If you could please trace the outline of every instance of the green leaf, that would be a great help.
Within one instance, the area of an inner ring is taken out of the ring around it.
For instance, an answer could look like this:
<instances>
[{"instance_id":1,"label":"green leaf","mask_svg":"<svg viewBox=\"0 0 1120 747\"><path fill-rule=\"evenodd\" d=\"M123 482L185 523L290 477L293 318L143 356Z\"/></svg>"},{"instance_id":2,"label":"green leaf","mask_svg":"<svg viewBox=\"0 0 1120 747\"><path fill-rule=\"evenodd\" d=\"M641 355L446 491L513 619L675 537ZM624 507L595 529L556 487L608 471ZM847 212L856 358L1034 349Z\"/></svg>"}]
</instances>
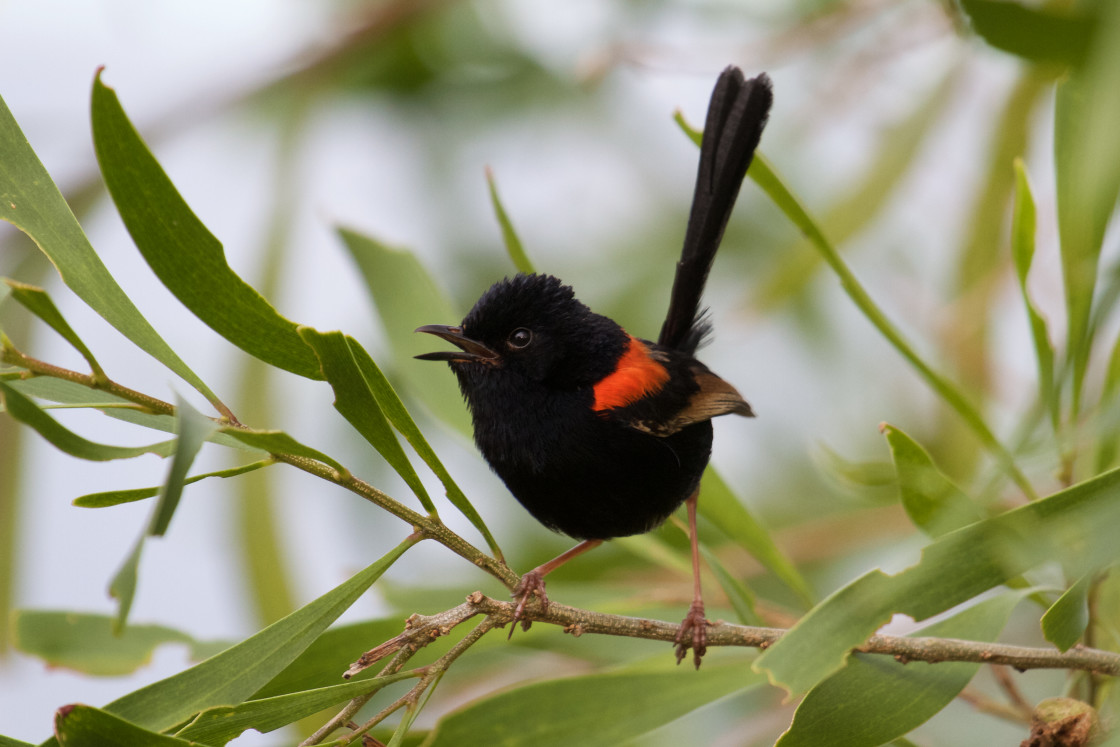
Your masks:
<instances>
[{"instance_id":1,"label":"green leaf","mask_svg":"<svg viewBox=\"0 0 1120 747\"><path fill-rule=\"evenodd\" d=\"M179 503L187 474L203 443L217 428L217 424L193 408L183 399L179 398L176 405L177 423L177 447L170 467L148 530L149 536L163 536Z\"/></svg>"},{"instance_id":2,"label":"green leaf","mask_svg":"<svg viewBox=\"0 0 1120 747\"><path fill-rule=\"evenodd\" d=\"M334 407L377 451L415 493L427 511L434 514L436 509L398 440L359 366L353 352L361 347L349 337L338 331L323 333L308 327L301 327L300 334L318 358L324 375L335 394Z\"/></svg>"},{"instance_id":3,"label":"green leaf","mask_svg":"<svg viewBox=\"0 0 1120 747\"><path fill-rule=\"evenodd\" d=\"M105 374L91 352L66 321L53 302L43 289L5 278L4 283L10 288L12 297L45 322L60 335L86 359L95 378L104 378Z\"/></svg>"},{"instance_id":4,"label":"green leaf","mask_svg":"<svg viewBox=\"0 0 1120 747\"><path fill-rule=\"evenodd\" d=\"M304 445L285 432L273 430L257 430L227 426L222 428L222 432L247 445L271 453L292 455L299 456L326 464L334 469L342 476L349 475L349 471L342 465L330 456L311 447Z\"/></svg>"},{"instance_id":5,"label":"green leaf","mask_svg":"<svg viewBox=\"0 0 1120 747\"><path fill-rule=\"evenodd\" d=\"M252 695L252 699L259 700L299 691L311 690L338 683L340 673L346 671L355 659L375 642L389 640L401 632L402 624L400 618L389 618L332 627L322 634L282 671ZM375 669L370 669L356 676L362 678L375 674Z\"/></svg>"},{"instance_id":6,"label":"green leaf","mask_svg":"<svg viewBox=\"0 0 1120 747\"><path fill-rule=\"evenodd\" d=\"M16 646L24 653L41 659L52 668L64 668L96 676L119 676L132 673L149 663L156 647L170 643L186 644L191 650L191 657L197 659L213 650L214 644L199 642L181 631L158 625L131 625L119 635L112 633L113 619L105 615L58 611L18 610L14 615Z\"/></svg>"},{"instance_id":7,"label":"green leaf","mask_svg":"<svg viewBox=\"0 0 1120 747\"><path fill-rule=\"evenodd\" d=\"M124 223L142 255L165 286L204 323L238 347L272 365L307 378L322 379L316 359L297 334L297 324L279 315L273 307L228 266L221 243L214 237L189 208L128 119L114 91L101 83L99 73L93 87L92 112L94 144L102 175Z\"/></svg>"},{"instance_id":8,"label":"green leaf","mask_svg":"<svg viewBox=\"0 0 1120 747\"><path fill-rule=\"evenodd\" d=\"M171 728L201 711L215 706L239 704L268 682L287 666L364 593L418 539L410 537L380 559L336 588L242 642L185 671L134 691L105 706L105 710L146 728L160 730Z\"/></svg>"},{"instance_id":9,"label":"green leaf","mask_svg":"<svg viewBox=\"0 0 1120 747\"><path fill-rule=\"evenodd\" d=\"M754 666L770 673L771 680L794 693L803 693L844 666L851 649L860 644L895 613L903 613L919 621L948 610L1043 563L1061 562L1069 574L1080 575L1114 563L1120 550L1114 540L1114 530L1120 523L1120 470L1114 470L1029 504L943 535L924 549L918 563L892 576L874 569L833 593L808 613L788 633L759 657Z\"/></svg>"},{"instance_id":10,"label":"green leaf","mask_svg":"<svg viewBox=\"0 0 1120 747\"><path fill-rule=\"evenodd\" d=\"M463 434L471 434L470 421L455 379L444 366L414 359L415 355L431 352L433 340L429 335L415 334L414 330L420 326L433 323L454 324L462 317L417 258L409 251L391 248L375 240L345 228L339 228L338 233L354 260L368 288L393 352L395 380L407 387L406 391L422 400L434 415Z\"/></svg>"},{"instance_id":11,"label":"green leaf","mask_svg":"<svg viewBox=\"0 0 1120 747\"><path fill-rule=\"evenodd\" d=\"M419 429L389 382L365 349L348 336L347 341L359 370L367 386L377 401L379 407L397 431L401 433L438 478L444 486L448 499L480 532L490 548L498 558L502 557L500 548L480 516L447 471Z\"/></svg>"},{"instance_id":12,"label":"green leaf","mask_svg":"<svg viewBox=\"0 0 1120 747\"><path fill-rule=\"evenodd\" d=\"M194 387L221 411L228 412L214 393L191 370L155 331L111 276L89 242L58 189L34 153L4 102L0 98L0 220L8 221L30 237L54 265L65 284L80 298L128 339Z\"/></svg>"},{"instance_id":13,"label":"green leaf","mask_svg":"<svg viewBox=\"0 0 1120 747\"><path fill-rule=\"evenodd\" d=\"M1073 419L1079 413L1081 392L1092 343L1088 333L1102 243L1120 191L1120 141L1114 136L1120 126L1120 101L1114 94L1120 87L1120 4L1099 2L1100 26L1084 67L1072 73L1058 85L1055 110L1055 169L1059 232L1068 321L1068 356L1073 364Z\"/></svg>"},{"instance_id":14,"label":"green leaf","mask_svg":"<svg viewBox=\"0 0 1120 747\"><path fill-rule=\"evenodd\" d=\"M89 441L65 428L27 397L8 383L0 381L0 396L7 411L12 417L35 430L50 443L71 456L92 461L104 461L134 457L149 453L164 457L173 453L175 440L138 447L126 447L107 445Z\"/></svg>"},{"instance_id":15,"label":"green leaf","mask_svg":"<svg viewBox=\"0 0 1120 747\"><path fill-rule=\"evenodd\" d=\"M707 565L712 571L735 611L739 622L744 625L760 626L764 624L755 609L756 597L752 591L726 568L716 555L702 544L700 550Z\"/></svg>"},{"instance_id":16,"label":"green leaf","mask_svg":"<svg viewBox=\"0 0 1120 747\"><path fill-rule=\"evenodd\" d=\"M1029 322L1037 362L1040 399L1047 406L1053 426L1057 430L1060 419L1060 402L1055 385L1054 364L1054 352L1049 339L1047 324L1031 299L1027 286L1027 280L1035 250L1036 211L1028 177L1022 159L1015 159L1016 188L1012 224L1012 255L1019 283L1020 291Z\"/></svg>"},{"instance_id":17,"label":"green leaf","mask_svg":"<svg viewBox=\"0 0 1120 747\"><path fill-rule=\"evenodd\" d=\"M61 747L104 747L108 745L128 745L132 747L170 747L192 745L202 747L206 745L156 733L129 722L103 710L80 704L63 706L55 714L55 736Z\"/></svg>"},{"instance_id":18,"label":"green leaf","mask_svg":"<svg viewBox=\"0 0 1120 747\"><path fill-rule=\"evenodd\" d=\"M209 745L223 745L249 729L267 733L346 701L372 693L388 685L415 676L409 672L392 676L367 679L259 700L250 700L235 706L217 706L203 711L188 725L176 733L177 738L198 740Z\"/></svg>"},{"instance_id":19,"label":"green leaf","mask_svg":"<svg viewBox=\"0 0 1120 747\"><path fill-rule=\"evenodd\" d=\"M633 740L720 698L762 684L763 680L740 664L707 666L698 671L685 673L680 670L599 674L550 680L526 685L476 701L443 717L423 747L475 744L491 747L567 747L578 744L582 747L610 747Z\"/></svg>"},{"instance_id":20,"label":"green leaf","mask_svg":"<svg viewBox=\"0 0 1120 747\"><path fill-rule=\"evenodd\" d=\"M72 505L85 508L101 508L119 505L153 497L159 494L161 486L123 490L108 491L84 495L73 500ZM209 477L216 477L227 478L247 473L276 463L271 458L239 466L197 475L188 478L184 481L184 485L193 483Z\"/></svg>"},{"instance_id":21,"label":"green leaf","mask_svg":"<svg viewBox=\"0 0 1120 747\"><path fill-rule=\"evenodd\" d=\"M904 508L915 525L931 537L940 537L948 532L981 519L982 515L973 501L940 471L926 451L901 430L884 423L881 428L887 439L896 468L901 501Z\"/></svg>"},{"instance_id":22,"label":"green leaf","mask_svg":"<svg viewBox=\"0 0 1120 747\"><path fill-rule=\"evenodd\" d=\"M33 745L26 742L2 735L0 735L0 747L36 747Z\"/></svg>"},{"instance_id":23,"label":"green leaf","mask_svg":"<svg viewBox=\"0 0 1120 747\"><path fill-rule=\"evenodd\" d=\"M1011 454L996 437L984 420L982 415L959 387L937 372L919 355L898 329L875 303L798 201L786 187L764 158L757 155L748 173L795 225L806 233L838 277L844 290L856 306L898 353L914 367L934 392L955 410L995 458L1006 473L1030 499L1035 497L1034 489L1015 463Z\"/></svg>"},{"instance_id":24,"label":"green leaf","mask_svg":"<svg viewBox=\"0 0 1120 747\"><path fill-rule=\"evenodd\" d=\"M932 664L921 662L902 663L886 656L855 653L844 669L813 688L798 706L791 726L776 743L776 747L877 747L909 732L935 715L951 702L974 676L981 664L961 662L943 662ZM960 638L976 641L995 641L1022 594L1008 593L970 607L949 619L930 626L915 634L925 637Z\"/></svg>"},{"instance_id":25,"label":"green leaf","mask_svg":"<svg viewBox=\"0 0 1120 747\"><path fill-rule=\"evenodd\" d=\"M862 176L848 183L822 217L822 223L835 245L842 246L872 223L897 193L899 184L911 170L928 136L942 120L942 114L961 89L962 79L967 69L964 64L956 64L946 70L943 79L930 89L929 95L900 122L877 134L873 159ZM817 276L822 260L821 254L810 247L802 235L789 245L777 248L768 258L768 275L757 288L752 289L753 303L765 310L791 297L803 292Z\"/></svg>"},{"instance_id":26,"label":"green leaf","mask_svg":"<svg viewBox=\"0 0 1120 747\"><path fill-rule=\"evenodd\" d=\"M974 31L993 47L1032 61L1076 66L1084 62L1093 41L1098 19L1060 6L1046 5L1039 7L1029 7L1007 0L961 0L961 6L968 16Z\"/></svg>"},{"instance_id":27,"label":"green leaf","mask_svg":"<svg viewBox=\"0 0 1120 747\"><path fill-rule=\"evenodd\" d=\"M520 273L530 274L535 272L532 264L526 253L515 229L499 197L493 172L487 167L486 176L490 198L497 219L501 228L503 242L513 264Z\"/></svg>"},{"instance_id":28,"label":"green leaf","mask_svg":"<svg viewBox=\"0 0 1120 747\"><path fill-rule=\"evenodd\" d=\"M698 513L717 527L731 540L746 550L799 596L809 606L813 605L814 594L795 566L776 545L768 532L737 497L715 469L710 467L703 478L701 496L697 504Z\"/></svg>"},{"instance_id":29,"label":"green leaf","mask_svg":"<svg viewBox=\"0 0 1120 747\"><path fill-rule=\"evenodd\" d=\"M406 705L400 721L390 741L386 747L403 747L406 738L416 718L420 711L430 698L435 687L442 678L442 674L425 692L420 703L412 701Z\"/></svg>"},{"instance_id":30,"label":"green leaf","mask_svg":"<svg viewBox=\"0 0 1120 747\"><path fill-rule=\"evenodd\" d=\"M1079 641L1090 623L1090 612L1088 599L1095 574L1090 573L1084 575L1054 602L1042 617L1041 624L1045 638L1062 651L1066 651Z\"/></svg>"},{"instance_id":31,"label":"green leaf","mask_svg":"<svg viewBox=\"0 0 1120 747\"><path fill-rule=\"evenodd\" d=\"M147 527L110 583L109 595L119 601L118 613L115 622L115 632L120 633L125 627L135 594L138 577L138 568L146 536L162 536L166 531L180 500L187 473L202 444L217 428L216 423L195 410L180 397L176 407L176 446L173 460L169 468L168 476L159 492L159 499L153 510Z\"/></svg>"},{"instance_id":32,"label":"green leaf","mask_svg":"<svg viewBox=\"0 0 1120 747\"><path fill-rule=\"evenodd\" d=\"M171 415L156 414L146 411L139 405L107 392L90 389L78 383L51 377L42 376L11 381L9 385L23 394L61 403L69 407L98 409L104 414L119 420L166 433L174 433L176 428L175 417ZM259 455L259 451L225 434L219 432L212 435L210 440L215 443ZM173 453L173 441L168 441L167 454Z\"/></svg>"},{"instance_id":33,"label":"green leaf","mask_svg":"<svg viewBox=\"0 0 1120 747\"><path fill-rule=\"evenodd\" d=\"M141 534L109 584L108 592L111 598L118 600L118 611L114 619L113 628L114 634L121 634L126 628L127 621L135 595L139 572L139 564L145 540L147 534Z\"/></svg>"},{"instance_id":34,"label":"green leaf","mask_svg":"<svg viewBox=\"0 0 1120 747\"><path fill-rule=\"evenodd\" d=\"M774 203L798 229L802 231L837 276L844 291L856 306L898 353L914 367L934 392L953 408L996 459L1005 472L1030 499L1036 497L1033 487L1016 465L1012 456L987 425L981 414L959 387L935 371L913 348L898 329L875 303L799 200L786 186L761 153L756 153L747 174L770 198ZM689 126L679 111L674 118L682 130L698 146L702 134Z\"/></svg>"},{"instance_id":35,"label":"green leaf","mask_svg":"<svg viewBox=\"0 0 1120 747\"><path fill-rule=\"evenodd\" d=\"M851 461L824 444L818 446L816 455L822 468L840 482L866 488L877 488L896 485L896 471L893 465L886 461Z\"/></svg>"}]
</instances>

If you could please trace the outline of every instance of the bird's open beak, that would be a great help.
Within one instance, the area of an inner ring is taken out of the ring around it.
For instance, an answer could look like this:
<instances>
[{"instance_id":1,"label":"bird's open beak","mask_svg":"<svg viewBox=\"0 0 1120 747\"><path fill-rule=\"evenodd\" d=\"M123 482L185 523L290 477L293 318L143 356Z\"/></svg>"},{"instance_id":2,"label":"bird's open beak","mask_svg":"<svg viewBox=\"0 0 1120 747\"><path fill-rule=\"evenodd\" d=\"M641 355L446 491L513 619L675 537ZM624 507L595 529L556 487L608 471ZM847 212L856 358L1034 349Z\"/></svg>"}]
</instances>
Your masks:
<instances>
[{"instance_id":1,"label":"bird's open beak","mask_svg":"<svg viewBox=\"0 0 1120 747\"><path fill-rule=\"evenodd\" d=\"M464 335L460 327L440 325L424 325L414 331L435 335L459 347L460 351L443 351L418 355L414 357L423 360L471 362L484 361L495 361L498 357L498 353L483 344Z\"/></svg>"}]
</instances>

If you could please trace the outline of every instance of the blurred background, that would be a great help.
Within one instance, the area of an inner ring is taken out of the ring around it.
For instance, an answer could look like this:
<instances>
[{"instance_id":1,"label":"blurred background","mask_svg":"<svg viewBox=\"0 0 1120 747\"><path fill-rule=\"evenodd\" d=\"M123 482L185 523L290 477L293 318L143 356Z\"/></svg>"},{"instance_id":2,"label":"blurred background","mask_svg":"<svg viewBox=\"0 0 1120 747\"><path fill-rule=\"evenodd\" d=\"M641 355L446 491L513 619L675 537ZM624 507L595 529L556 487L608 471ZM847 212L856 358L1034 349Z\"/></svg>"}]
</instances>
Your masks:
<instances>
[{"instance_id":1,"label":"blurred background","mask_svg":"<svg viewBox=\"0 0 1120 747\"><path fill-rule=\"evenodd\" d=\"M1033 356L1009 261L1007 230L1013 156L1024 155L1039 206L1038 250L1031 291L1053 325L1062 323L1051 161L1053 75L983 44L949 0L770 0L690 2L439 0L146 3L139 0L0 2L0 93L117 280L166 339L248 425L286 430L404 501L408 490L334 411L325 385L268 372L180 308L143 263L100 185L89 129L89 90L98 67L186 200L224 246L230 265L289 318L322 330L342 329L364 343L414 406L418 420L519 571L532 567L570 544L531 521L476 455L462 424L425 405L434 386L454 387L445 369L401 356L376 307L398 304L390 288L373 300L336 231L340 225L414 252L462 315L493 281L512 272L486 188L487 167L537 269L565 278L583 301L641 336L657 335L694 183L696 149L671 119L676 109L699 128L715 75L730 62L774 79L775 106L760 149L840 248L870 292L928 360L965 387L997 426L1009 426L1034 397ZM718 422L713 464L823 595L871 566L895 570L914 560L921 544L897 502L879 422L898 425L928 447L945 470L963 482L985 473L977 443L855 309L807 242L754 184L745 184L707 292L717 335L700 357L747 396L759 417ZM147 544L132 621L165 624L203 640L238 640L334 586L400 541L408 529L355 497L281 466L234 481L209 480L190 487L167 537ZM0 734L37 742L48 735L54 708L73 701L99 705L188 665L183 647L165 647L134 676L97 679L49 668L13 648L9 609L63 609L113 614L106 588L151 510L142 503L94 512L69 505L82 493L160 484L167 465L152 457L105 464L76 462L0 417L0 693ZM0 274L43 285L116 381L164 399L195 394L80 304L24 235L0 223ZM421 546L345 618L437 612L476 588L499 594L497 585L438 546ZM633 546L597 550L556 575L556 586L609 575L625 593L676 602L689 598L688 576L648 563ZM714 744L766 743L789 721L771 692L749 720L733 712L661 731L666 743L708 727ZM508 681L587 666L556 654L527 661L472 693L449 680L423 719ZM5 305L4 328L24 351L59 365L84 368L73 350ZM140 445L153 436L93 413L65 412L59 419L94 441ZM725 559L769 600L770 623L787 625L798 608L743 552ZM230 466L229 453L207 446L196 471ZM1052 463L1024 465L1047 491ZM443 518L474 542L478 535L449 508ZM952 734L953 706L926 728ZM279 744L282 736L245 735L236 744Z\"/></svg>"}]
</instances>

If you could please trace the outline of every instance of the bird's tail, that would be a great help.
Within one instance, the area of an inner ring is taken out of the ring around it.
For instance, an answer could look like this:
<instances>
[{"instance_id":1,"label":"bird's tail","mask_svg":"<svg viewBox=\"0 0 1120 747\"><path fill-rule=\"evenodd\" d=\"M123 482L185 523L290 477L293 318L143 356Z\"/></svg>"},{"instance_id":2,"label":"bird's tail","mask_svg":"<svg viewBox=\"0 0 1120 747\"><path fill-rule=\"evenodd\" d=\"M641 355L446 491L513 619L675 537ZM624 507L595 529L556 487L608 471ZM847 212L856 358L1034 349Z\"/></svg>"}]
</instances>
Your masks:
<instances>
[{"instance_id":1,"label":"bird's tail","mask_svg":"<svg viewBox=\"0 0 1120 747\"><path fill-rule=\"evenodd\" d=\"M677 265L669 309L658 340L660 344L693 354L709 330L699 305L708 274L739 191L766 123L772 101L771 79L764 73L746 81L738 67L729 66L721 74L712 93L703 134L696 186L681 257Z\"/></svg>"}]
</instances>

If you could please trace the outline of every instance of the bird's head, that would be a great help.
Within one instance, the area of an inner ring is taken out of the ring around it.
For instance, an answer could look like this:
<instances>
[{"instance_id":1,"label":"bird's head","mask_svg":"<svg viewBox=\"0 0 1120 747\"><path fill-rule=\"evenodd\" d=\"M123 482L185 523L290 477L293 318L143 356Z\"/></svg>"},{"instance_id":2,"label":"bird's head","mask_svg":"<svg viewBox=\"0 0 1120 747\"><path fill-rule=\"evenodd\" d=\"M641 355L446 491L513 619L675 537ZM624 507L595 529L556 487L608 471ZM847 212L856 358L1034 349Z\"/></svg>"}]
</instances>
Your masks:
<instances>
[{"instance_id":1,"label":"bird's head","mask_svg":"<svg viewBox=\"0 0 1120 747\"><path fill-rule=\"evenodd\" d=\"M460 349L419 355L418 359L447 361L462 381L493 375L511 375L555 389L570 390L591 386L613 371L629 340L627 333L611 319L594 313L574 297L573 289L551 275L520 274L497 282L488 289L458 326L425 325L415 331L436 335Z\"/></svg>"}]
</instances>

